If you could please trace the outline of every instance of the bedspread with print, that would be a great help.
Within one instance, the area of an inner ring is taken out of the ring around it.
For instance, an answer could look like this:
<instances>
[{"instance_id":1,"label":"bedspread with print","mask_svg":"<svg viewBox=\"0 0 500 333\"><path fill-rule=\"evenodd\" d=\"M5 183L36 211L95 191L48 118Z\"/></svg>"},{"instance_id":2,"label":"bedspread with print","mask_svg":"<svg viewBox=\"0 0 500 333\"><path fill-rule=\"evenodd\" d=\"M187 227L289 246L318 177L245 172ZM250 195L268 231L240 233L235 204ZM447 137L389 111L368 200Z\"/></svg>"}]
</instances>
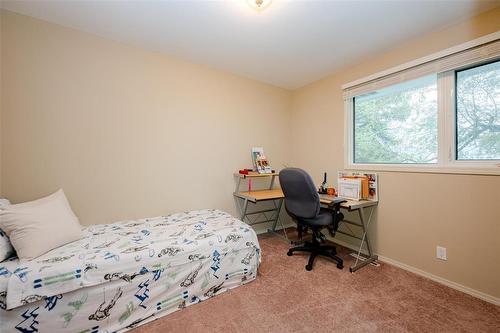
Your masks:
<instances>
[{"instance_id":1,"label":"bedspread with print","mask_svg":"<svg viewBox=\"0 0 500 333\"><path fill-rule=\"evenodd\" d=\"M175 214L153 218L91 226L85 229L86 237L51 251L31 261L23 262L11 262L4 268L3 277L8 277L7 283L0 285L0 305L7 309L11 309L37 301L51 299L58 295L86 287L94 286L120 280L130 282L146 274L151 275L157 280L167 269L198 260L208 260L214 273L217 274L219 258L227 253L253 247L257 250L252 253L260 258L260 253L255 232L246 224L224 212L216 210L201 210ZM192 275L187 277L183 284L187 287L196 277L196 270Z\"/></svg>"}]
</instances>

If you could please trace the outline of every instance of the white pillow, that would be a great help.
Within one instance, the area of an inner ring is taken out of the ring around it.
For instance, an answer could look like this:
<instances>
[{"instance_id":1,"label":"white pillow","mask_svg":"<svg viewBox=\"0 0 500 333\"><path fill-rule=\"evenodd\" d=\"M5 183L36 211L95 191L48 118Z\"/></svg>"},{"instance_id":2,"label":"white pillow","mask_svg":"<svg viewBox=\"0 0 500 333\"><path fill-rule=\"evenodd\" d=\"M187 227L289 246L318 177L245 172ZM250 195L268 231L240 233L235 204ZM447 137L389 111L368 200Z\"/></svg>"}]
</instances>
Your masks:
<instances>
[{"instance_id":1,"label":"white pillow","mask_svg":"<svg viewBox=\"0 0 500 333\"><path fill-rule=\"evenodd\" d=\"M7 235L1 228L0 230L0 262L5 260L11 257L15 254L15 252Z\"/></svg>"},{"instance_id":2,"label":"white pillow","mask_svg":"<svg viewBox=\"0 0 500 333\"><path fill-rule=\"evenodd\" d=\"M11 205L0 211L0 228L4 230L17 253L19 259L33 259L55 248L82 238L83 236L82 229L77 218L71 209L63 191L60 190L55 193L41 199L24 203Z\"/></svg>"},{"instance_id":3,"label":"white pillow","mask_svg":"<svg viewBox=\"0 0 500 333\"><path fill-rule=\"evenodd\" d=\"M8 206L10 205L10 201L9 200L4 198L0 198L0 210L4 209Z\"/></svg>"},{"instance_id":4,"label":"white pillow","mask_svg":"<svg viewBox=\"0 0 500 333\"><path fill-rule=\"evenodd\" d=\"M1 229L0 230L0 262L4 260L9 258L15 254L15 252L6 233ZM0 210L2 210L6 208L10 204L9 200L1 198L0 199Z\"/></svg>"}]
</instances>

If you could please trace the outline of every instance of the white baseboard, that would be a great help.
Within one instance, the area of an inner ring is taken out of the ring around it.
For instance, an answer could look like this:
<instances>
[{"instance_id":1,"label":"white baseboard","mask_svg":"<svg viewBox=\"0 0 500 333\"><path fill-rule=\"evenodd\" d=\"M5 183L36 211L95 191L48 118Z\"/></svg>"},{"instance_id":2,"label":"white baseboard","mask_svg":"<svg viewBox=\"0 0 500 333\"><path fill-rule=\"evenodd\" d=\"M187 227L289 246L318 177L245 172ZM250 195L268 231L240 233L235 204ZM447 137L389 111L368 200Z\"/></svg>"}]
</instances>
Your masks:
<instances>
[{"instance_id":1,"label":"white baseboard","mask_svg":"<svg viewBox=\"0 0 500 333\"><path fill-rule=\"evenodd\" d=\"M457 283L435 275L422 270L400 262L389 258L384 256L378 256L380 262L381 261L390 264L397 267L411 272L418 275L429 279L446 286L462 292L490 303L500 306L500 298L498 298L471 288Z\"/></svg>"}]
</instances>

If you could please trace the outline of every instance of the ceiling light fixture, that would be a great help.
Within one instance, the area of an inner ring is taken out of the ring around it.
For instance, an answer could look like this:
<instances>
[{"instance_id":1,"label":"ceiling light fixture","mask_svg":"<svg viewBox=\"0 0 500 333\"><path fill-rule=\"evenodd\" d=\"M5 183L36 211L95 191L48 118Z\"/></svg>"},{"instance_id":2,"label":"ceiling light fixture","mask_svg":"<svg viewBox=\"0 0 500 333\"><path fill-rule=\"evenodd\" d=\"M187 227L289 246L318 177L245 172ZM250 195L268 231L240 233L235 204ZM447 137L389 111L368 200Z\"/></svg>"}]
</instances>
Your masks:
<instances>
[{"instance_id":1,"label":"ceiling light fixture","mask_svg":"<svg viewBox=\"0 0 500 333\"><path fill-rule=\"evenodd\" d=\"M257 10L262 10L266 8L270 5L271 1L272 0L248 0L248 4L252 7Z\"/></svg>"}]
</instances>

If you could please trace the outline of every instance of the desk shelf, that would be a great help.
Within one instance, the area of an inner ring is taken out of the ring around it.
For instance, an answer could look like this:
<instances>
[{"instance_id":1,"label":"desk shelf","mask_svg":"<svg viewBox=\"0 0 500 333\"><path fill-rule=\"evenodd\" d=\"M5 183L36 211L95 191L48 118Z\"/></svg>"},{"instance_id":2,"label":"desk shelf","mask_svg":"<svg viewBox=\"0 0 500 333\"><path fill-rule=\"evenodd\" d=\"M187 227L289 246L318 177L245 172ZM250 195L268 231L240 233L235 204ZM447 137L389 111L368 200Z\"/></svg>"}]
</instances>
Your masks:
<instances>
[{"instance_id":1,"label":"desk shelf","mask_svg":"<svg viewBox=\"0 0 500 333\"><path fill-rule=\"evenodd\" d=\"M260 190L240 192L235 192L234 195L239 198L244 199L246 199L254 203L260 201L273 200L277 200L281 199L285 196L284 195L281 189L269 189L265 190Z\"/></svg>"},{"instance_id":2,"label":"desk shelf","mask_svg":"<svg viewBox=\"0 0 500 333\"><path fill-rule=\"evenodd\" d=\"M270 177L274 177L278 175L278 173L274 172L275 173L261 174L245 174L235 173L234 175L240 178L246 179L247 178L253 178Z\"/></svg>"},{"instance_id":3,"label":"desk shelf","mask_svg":"<svg viewBox=\"0 0 500 333\"><path fill-rule=\"evenodd\" d=\"M364 200L352 200L346 199L346 201L340 204L341 207L351 211L359 209L378 205L378 201ZM334 199L338 199L338 197L322 194L320 194L320 203L323 204L327 205L331 203Z\"/></svg>"}]
</instances>

